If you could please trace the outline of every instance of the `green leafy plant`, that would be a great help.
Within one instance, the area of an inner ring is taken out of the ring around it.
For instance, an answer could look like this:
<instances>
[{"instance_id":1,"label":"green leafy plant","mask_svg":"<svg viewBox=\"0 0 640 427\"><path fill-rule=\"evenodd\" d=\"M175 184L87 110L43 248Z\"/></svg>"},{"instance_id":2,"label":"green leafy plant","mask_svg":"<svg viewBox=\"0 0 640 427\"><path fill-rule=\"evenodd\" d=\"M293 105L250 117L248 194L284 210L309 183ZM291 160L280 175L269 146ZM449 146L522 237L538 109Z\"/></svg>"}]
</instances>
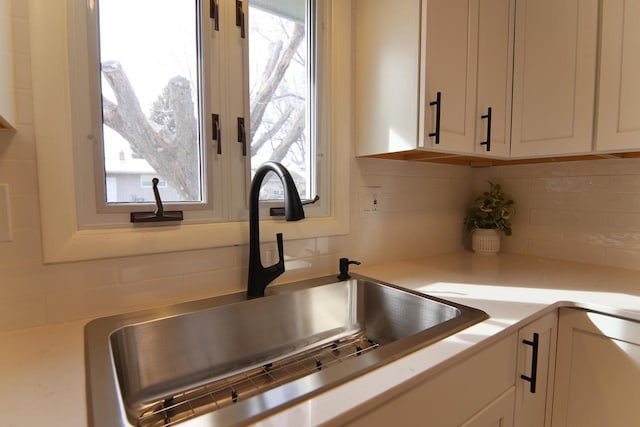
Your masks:
<instances>
[{"instance_id":1,"label":"green leafy plant","mask_svg":"<svg viewBox=\"0 0 640 427\"><path fill-rule=\"evenodd\" d=\"M503 231L506 236L512 235L511 217L515 214L514 201L507 198L499 184L495 184L489 181L490 190L477 197L468 210L464 221L467 231L471 232L476 229L495 229Z\"/></svg>"}]
</instances>

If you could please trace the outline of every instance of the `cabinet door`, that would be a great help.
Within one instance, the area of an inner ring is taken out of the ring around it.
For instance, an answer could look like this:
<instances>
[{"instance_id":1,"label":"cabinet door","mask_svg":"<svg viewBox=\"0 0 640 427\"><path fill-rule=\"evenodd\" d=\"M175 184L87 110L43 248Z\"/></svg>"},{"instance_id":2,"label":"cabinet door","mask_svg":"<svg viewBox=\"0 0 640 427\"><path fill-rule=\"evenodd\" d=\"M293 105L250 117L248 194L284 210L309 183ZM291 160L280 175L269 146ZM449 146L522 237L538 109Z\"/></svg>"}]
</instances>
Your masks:
<instances>
[{"instance_id":1,"label":"cabinet door","mask_svg":"<svg viewBox=\"0 0 640 427\"><path fill-rule=\"evenodd\" d=\"M551 425L551 415L554 371L555 365L558 312L554 311L520 329L518 334L517 379L515 409L515 427L539 427ZM535 368L535 388L532 388L533 374ZM522 379L521 374L532 380ZM534 362L534 351L536 355Z\"/></svg>"},{"instance_id":2,"label":"cabinet door","mask_svg":"<svg viewBox=\"0 0 640 427\"><path fill-rule=\"evenodd\" d=\"M14 61L11 11L11 0L0 0L0 21L4 24L0 26L0 131L13 129L12 123L15 124L15 105L14 94L15 90L13 65Z\"/></svg>"},{"instance_id":3,"label":"cabinet door","mask_svg":"<svg viewBox=\"0 0 640 427\"><path fill-rule=\"evenodd\" d=\"M418 117L420 50L420 0L355 0L354 5L354 20L355 88L356 154L360 156L416 149L418 142Z\"/></svg>"},{"instance_id":4,"label":"cabinet door","mask_svg":"<svg viewBox=\"0 0 640 427\"><path fill-rule=\"evenodd\" d=\"M511 157L532 156L545 156L563 154L590 152L592 148L598 21L598 0L516 0L513 104Z\"/></svg>"},{"instance_id":5,"label":"cabinet door","mask_svg":"<svg viewBox=\"0 0 640 427\"><path fill-rule=\"evenodd\" d=\"M509 157L511 117L513 41L514 0L481 0L478 6L478 32L477 103L475 115L476 124L475 149L476 154L484 154L500 157ZM491 108L491 127L489 123L489 108ZM489 137L489 144L485 144Z\"/></svg>"},{"instance_id":6,"label":"cabinet door","mask_svg":"<svg viewBox=\"0 0 640 427\"><path fill-rule=\"evenodd\" d=\"M638 426L638 404L640 400L640 323L587 311L574 309L561 309L559 319L558 348L553 408L553 425L573 427L598 426Z\"/></svg>"},{"instance_id":7,"label":"cabinet door","mask_svg":"<svg viewBox=\"0 0 640 427\"><path fill-rule=\"evenodd\" d=\"M514 387L516 336L514 334L425 380L410 380L410 384L402 385L380 397L371 400L328 424L354 427L391 426L423 426L454 427L459 426L481 412ZM503 416L491 417L496 414L495 407L484 420L491 418L498 420ZM508 414L502 405L500 410ZM470 424L478 427L486 424Z\"/></svg>"},{"instance_id":8,"label":"cabinet door","mask_svg":"<svg viewBox=\"0 0 640 427\"><path fill-rule=\"evenodd\" d=\"M515 387L512 387L501 396L469 420L461 425L461 427L509 427L513 426Z\"/></svg>"},{"instance_id":9,"label":"cabinet door","mask_svg":"<svg viewBox=\"0 0 640 427\"><path fill-rule=\"evenodd\" d=\"M428 0L423 3L426 26L423 26L423 56L426 60L423 66L426 82L426 97L423 102L425 113L424 146L432 149L450 152L473 153L474 149L476 95L478 11L478 0ZM438 92L442 98L439 105L430 105L436 102ZM428 136L435 133L439 127L439 144L435 136Z\"/></svg>"},{"instance_id":10,"label":"cabinet door","mask_svg":"<svg viewBox=\"0 0 640 427\"><path fill-rule=\"evenodd\" d=\"M640 0L623 0L621 1L603 1L601 46L600 85L598 107L598 120L596 146L598 151L640 150L640 78L640 24Z\"/></svg>"}]
</instances>

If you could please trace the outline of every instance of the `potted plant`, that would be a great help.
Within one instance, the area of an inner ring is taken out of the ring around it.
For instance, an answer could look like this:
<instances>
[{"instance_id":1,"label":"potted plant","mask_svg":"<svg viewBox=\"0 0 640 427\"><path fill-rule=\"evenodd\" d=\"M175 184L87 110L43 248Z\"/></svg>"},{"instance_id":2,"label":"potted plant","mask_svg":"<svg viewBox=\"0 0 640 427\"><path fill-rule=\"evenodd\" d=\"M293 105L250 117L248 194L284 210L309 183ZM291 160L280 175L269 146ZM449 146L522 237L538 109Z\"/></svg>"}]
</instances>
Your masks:
<instances>
[{"instance_id":1,"label":"potted plant","mask_svg":"<svg viewBox=\"0 0 640 427\"><path fill-rule=\"evenodd\" d=\"M512 228L510 220L515 213L514 204L513 200L507 198L499 184L495 184L489 181L490 190L477 197L468 210L464 221L467 231L471 234L473 251L480 254L496 254L500 251L501 232L506 236L512 235Z\"/></svg>"}]
</instances>

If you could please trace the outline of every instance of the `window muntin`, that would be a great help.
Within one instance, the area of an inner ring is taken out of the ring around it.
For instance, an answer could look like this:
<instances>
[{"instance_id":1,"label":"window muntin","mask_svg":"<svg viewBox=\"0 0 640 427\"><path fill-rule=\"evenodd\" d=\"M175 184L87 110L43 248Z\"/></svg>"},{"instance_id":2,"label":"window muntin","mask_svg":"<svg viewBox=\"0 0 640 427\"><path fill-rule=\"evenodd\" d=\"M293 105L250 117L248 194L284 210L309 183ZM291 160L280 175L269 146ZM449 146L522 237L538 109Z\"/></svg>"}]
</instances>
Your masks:
<instances>
[{"instance_id":1,"label":"window muntin","mask_svg":"<svg viewBox=\"0 0 640 427\"><path fill-rule=\"evenodd\" d=\"M101 78L102 156L103 162L99 165L98 188L105 184L105 204L154 202L154 197L151 191L121 191L110 187L131 188L130 183L148 174L155 175L168 185L163 192L163 200L167 202L201 202L205 200L202 131L203 114L201 106L200 47L199 4L198 0L99 0L98 5L99 59Z\"/></svg>"}]
</instances>

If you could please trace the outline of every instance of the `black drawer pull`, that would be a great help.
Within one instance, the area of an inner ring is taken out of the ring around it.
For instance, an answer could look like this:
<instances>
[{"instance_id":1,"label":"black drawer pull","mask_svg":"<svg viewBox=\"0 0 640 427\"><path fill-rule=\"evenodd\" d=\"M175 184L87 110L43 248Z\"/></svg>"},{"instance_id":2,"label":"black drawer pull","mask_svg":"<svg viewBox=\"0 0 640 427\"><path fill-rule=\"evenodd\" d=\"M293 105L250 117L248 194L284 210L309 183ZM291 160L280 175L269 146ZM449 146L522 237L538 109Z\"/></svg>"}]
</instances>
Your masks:
<instances>
[{"instance_id":1,"label":"black drawer pull","mask_svg":"<svg viewBox=\"0 0 640 427\"><path fill-rule=\"evenodd\" d=\"M436 101L430 102L429 106L436 106L436 113L435 128L435 132L429 133L429 137L435 137L435 144L440 144L440 134L441 112L441 103L442 97L441 92L437 92L436 97Z\"/></svg>"},{"instance_id":2,"label":"black drawer pull","mask_svg":"<svg viewBox=\"0 0 640 427\"><path fill-rule=\"evenodd\" d=\"M526 381L530 382L530 392L534 395L536 391L537 371L538 352L539 340L539 334L534 332L533 337L533 342L525 339L522 340L523 344L532 346L531 376L530 377L523 374L520 375L520 378Z\"/></svg>"},{"instance_id":3,"label":"black drawer pull","mask_svg":"<svg viewBox=\"0 0 640 427\"><path fill-rule=\"evenodd\" d=\"M491 134L492 112L492 108L488 106L488 110L486 115L482 115L481 118L483 119L487 119L487 134L486 141L480 142L480 145L486 145L486 149L489 153L491 149Z\"/></svg>"}]
</instances>

